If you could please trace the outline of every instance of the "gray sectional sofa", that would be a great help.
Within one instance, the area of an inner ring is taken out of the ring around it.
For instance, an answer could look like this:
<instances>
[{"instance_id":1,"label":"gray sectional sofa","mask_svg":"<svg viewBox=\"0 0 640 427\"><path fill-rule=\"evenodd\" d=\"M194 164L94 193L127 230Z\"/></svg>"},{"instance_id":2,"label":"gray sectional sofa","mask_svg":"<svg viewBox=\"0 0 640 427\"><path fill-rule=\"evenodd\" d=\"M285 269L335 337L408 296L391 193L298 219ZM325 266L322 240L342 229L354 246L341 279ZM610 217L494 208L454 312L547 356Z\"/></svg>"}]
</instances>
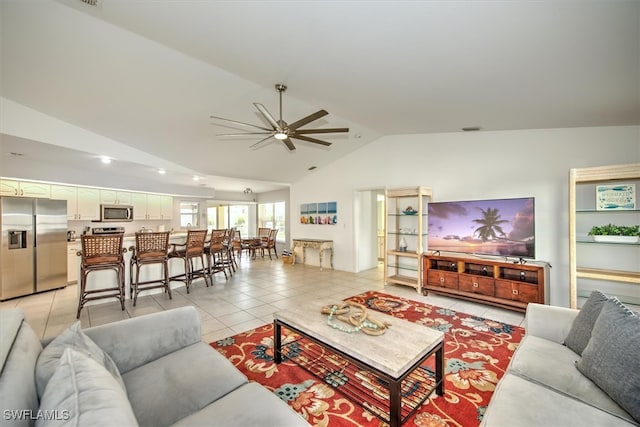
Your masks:
<instances>
[{"instance_id":1,"label":"gray sectional sofa","mask_svg":"<svg viewBox=\"0 0 640 427\"><path fill-rule=\"evenodd\" d=\"M224 357L201 340L199 315L194 307L184 307L81 330L78 323L43 347L20 309L0 310L0 425L53 425L57 426L80 425L131 425L164 426L174 425L263 426L308 426L305 420L270 391L256 383L251 382Z\"/></svg>"},{"instance_id":2,"label":"gray sectional sofa","mask_svg":"<svg viewBox=\"0 0 640 427\"><path fill-rule=\"evenodd\" d=\"M625 309L619 302L607 302L607 297L600 294L599 308L588 315L589 307L585 303L583 315L578 317L580 310L529 303L526 314L526 334L515 353L505 374L498 384L480 425L485 427L518 426L577 426L627 426L638 425L640 410L640 358L638 351L640 347L640 326L638 316ZM607 324L599 315L600 310L613 313L612 323Z\"/></svg>"}]
</instances>

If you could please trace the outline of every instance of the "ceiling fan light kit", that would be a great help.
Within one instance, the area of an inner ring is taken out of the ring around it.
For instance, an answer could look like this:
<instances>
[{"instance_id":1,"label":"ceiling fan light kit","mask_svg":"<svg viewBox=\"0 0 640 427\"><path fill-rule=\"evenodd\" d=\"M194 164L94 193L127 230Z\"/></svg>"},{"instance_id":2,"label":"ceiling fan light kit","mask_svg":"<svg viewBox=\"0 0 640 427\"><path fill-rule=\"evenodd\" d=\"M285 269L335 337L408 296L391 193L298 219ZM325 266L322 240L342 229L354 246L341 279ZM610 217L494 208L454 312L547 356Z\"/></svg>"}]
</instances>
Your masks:
<instances>
[{"instance_id":1,"label":"ceiling fan light kit","mask_svg":"<svg viewBox=\"0 0 640 427\"><path fill-rule=\"evenodd\" d=\"M254 105L259 112L269 124L271 128L251 124L215 116L209 116L213 119L224 121L237 126L247 127L259 130L255 132L250 132L227 134L218 134L218 136L226 136L230 137L252 135L265 135L267 136L250 147L254 147L272 138L282 141L291 152L296 149L291 139L295 139L322 145L327 146L331 146L330 142L306 136L310 134L337 133L344 133L349 132L349 128L309 129L299 129L302 127L329 114L326 110L320 110L301 119L293 123L289 124L282 119L282 94L286 91L287 86L283 84L276 84L275 87L279 94L279 118L277 121L270 112L260 103L254 103Z\"/></svg>"}]
</instances>

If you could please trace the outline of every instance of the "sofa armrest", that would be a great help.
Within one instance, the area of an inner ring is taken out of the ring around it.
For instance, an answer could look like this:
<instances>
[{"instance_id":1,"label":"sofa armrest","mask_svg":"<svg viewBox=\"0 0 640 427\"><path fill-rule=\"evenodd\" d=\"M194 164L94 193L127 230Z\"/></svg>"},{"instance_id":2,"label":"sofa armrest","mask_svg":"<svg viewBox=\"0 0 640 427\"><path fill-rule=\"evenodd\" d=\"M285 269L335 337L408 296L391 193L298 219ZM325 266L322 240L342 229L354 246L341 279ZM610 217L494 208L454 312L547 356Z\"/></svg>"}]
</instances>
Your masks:
<instances>
[{"instance_id":1,"label":"sofa armrest","mask_svg":"<svg viewBox=\"0 0 640 427\"><path fill-rule=\"evenodd\" d=\"M201 321L197 311L194 307L188 306L146 315L86 329L84 331L89 337L113 359L121 373L125 373L133 369L190 345L201 342Z\"/></svg>"},{"instance_id":2,"label":"sofa armrest","mask_svg":"<svg viewBox=\"0 0 640 427\"><path fill-rule=\"evenodd\" d=\"M561 307L530 303L527 307L525 318L525 324L526 334L544 338L562 344L567 336L574 320L580 310Z\"/></svg>"}]
</instances>

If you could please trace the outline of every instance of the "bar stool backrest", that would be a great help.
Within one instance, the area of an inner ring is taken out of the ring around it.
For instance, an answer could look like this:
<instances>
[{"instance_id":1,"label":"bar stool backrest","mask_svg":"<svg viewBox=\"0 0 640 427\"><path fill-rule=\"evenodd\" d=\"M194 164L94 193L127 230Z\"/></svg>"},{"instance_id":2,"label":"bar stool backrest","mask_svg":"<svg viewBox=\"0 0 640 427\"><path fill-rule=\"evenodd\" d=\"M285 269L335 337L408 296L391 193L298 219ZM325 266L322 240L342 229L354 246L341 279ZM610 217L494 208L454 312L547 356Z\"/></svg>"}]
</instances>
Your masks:
<instances>
[{"instance_id":1,"label":"bar stool backrest","mask_svg":"<svg viewBox=\"0 0 640 427\"><path fill-rule=\"evenodd\" d=\"M208 230L204 230L188 230L187 234L186 247L186 252L187 256L196 256L204 254L204 246Z\"/></svg>"},{"instance_id":2,"label":"bar stool backrest","mask_svg":"<svg viewBox=\"0 0 640 427\"><path fill-rule=\"evenodd\" d=\"M82 263L85 266L93 266L103 264L117 264L123 262L123 233L108 235L82 235L81 238L82 253L81 251Z\"/></svg>"},{"instance_id":3,"label":"bar stool backrest","mask_svg":"<svg viewBox=\"0 0 640 427\"><path fill-rule=\"evenodd\" d=\"M168 253L170 232L139 232L135 234L136 243L135 250L135 254L138 259L159 258L166 258Z\"/></svg>"},{"instance_id":4,"label":"bar stool backrest","mask_svg":"<svg viewBox=\"0 0 640 427\"><path fill-rule=\"evenodd\" d=\"M210 248L214 250L221 250L224 246L227 231L224 229L215 229L211 231Z\"/></svg>"}]
</instances>

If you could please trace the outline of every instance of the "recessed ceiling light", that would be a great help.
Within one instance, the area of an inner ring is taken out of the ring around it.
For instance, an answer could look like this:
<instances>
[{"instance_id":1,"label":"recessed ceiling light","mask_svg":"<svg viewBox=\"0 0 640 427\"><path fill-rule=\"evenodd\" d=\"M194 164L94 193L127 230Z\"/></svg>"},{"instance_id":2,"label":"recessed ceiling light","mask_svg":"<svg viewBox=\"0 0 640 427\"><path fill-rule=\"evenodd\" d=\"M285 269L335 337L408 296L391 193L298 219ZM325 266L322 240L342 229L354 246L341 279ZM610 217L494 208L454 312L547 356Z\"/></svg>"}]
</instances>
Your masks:
<instances>
[{"instance_id":1,"label":"recessed ceiling light","mask_svg":"<svg viewBox=\"0 0 640 427\"><path fill-rule=\"evenodd\" d=\"M157 172L162 175L166 174L166 170L162 169L158 169Z\"/></svg>"},{"instance_id":2,"label":"recessed ceiling light","mask_svg":"<svg viewBox=\"0 0 640 427\"><path fill-rule=\"evenodd\" d=\"M23 156L24 155L23 153L13 152L8 153L12 156L19 157Z\"/></svg>"},{"instance_id":3,"label":"recessed ceiling light","mask_svg":"<svg viewBox=\"0 0 640 427\"><path fill-rule=\"evenodd\" d=\"M307 169L310 171L313 170L317 168L316 166L311 166Z\"/></svg>"},{"instance_id":4,"label":"recessed ceiling light","mask_svg":"<svg viewBox=\"0 0 640 427\"><path fill-rule=\"evenodd\" d=\"M193 175L195 176L192 177L193 181L199 181L200 179L200 177L198 176Z\"/></svg>"},{"instance_id":5,"label":"recessed ceiling light","mask_svg":"<svg viewBox=\"0 0 640 427\"><path fill-rule=\"evenodd\" d=\"M100 158L102 163L105 164L109 164L111 163L112 159L106 156L101 156Z\"/></svg>"},{"instance_id":6,"label":"recessed ceiling light","mask_svg":"<svg viewBox=\"0 0 640 427\"><path fill-rule=\"evenodd\" d=\"M463 131L468 132L473 131L477 131L481 130L481 127L479 126L472 126L468 127L464 127L460 129Z\"/></svg>"}]
</instances>

